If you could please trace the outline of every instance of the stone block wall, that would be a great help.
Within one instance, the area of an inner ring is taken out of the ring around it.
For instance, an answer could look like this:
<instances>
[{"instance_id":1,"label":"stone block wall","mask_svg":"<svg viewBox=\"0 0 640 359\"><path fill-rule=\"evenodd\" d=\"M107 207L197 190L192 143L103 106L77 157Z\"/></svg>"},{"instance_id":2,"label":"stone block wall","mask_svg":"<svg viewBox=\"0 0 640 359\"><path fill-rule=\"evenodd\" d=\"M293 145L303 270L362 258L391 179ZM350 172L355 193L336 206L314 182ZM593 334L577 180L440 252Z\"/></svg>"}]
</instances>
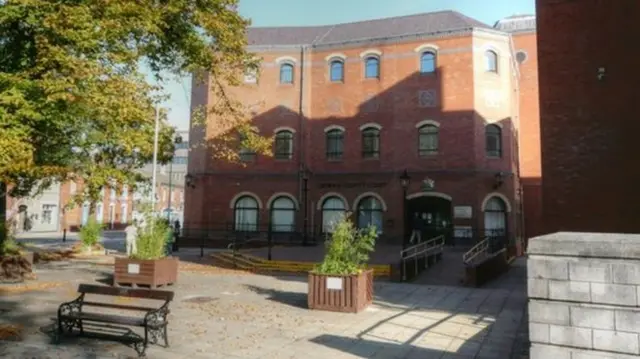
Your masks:
<instances>
[{"instance_id":1,"label":"stone block wall","mask_svg":"<svg viewBox=\"0 0 640 359\"><path fill-rule=\"evenodd\" d=\"M531 347L531 359L638 359L640 355L640 235L577 233L556 233L531 239L529 243L527 268L528 272L529 324Z\"/></svg>"}]
</instances>

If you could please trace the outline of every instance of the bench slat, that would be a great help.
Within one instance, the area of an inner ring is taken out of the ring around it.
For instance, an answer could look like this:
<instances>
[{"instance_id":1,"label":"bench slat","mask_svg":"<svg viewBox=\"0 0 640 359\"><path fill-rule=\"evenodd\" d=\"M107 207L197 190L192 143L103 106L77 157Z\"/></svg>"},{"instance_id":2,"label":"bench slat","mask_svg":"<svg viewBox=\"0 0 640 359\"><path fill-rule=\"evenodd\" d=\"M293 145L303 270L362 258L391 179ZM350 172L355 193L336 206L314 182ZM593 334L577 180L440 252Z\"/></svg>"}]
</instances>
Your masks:
<instances>
[{"instance_id":1,"label":"bench slat","mask_svg":"<svg viewBox=\"0 0 640 359\"><path fill-rule=\"evenodd\" d=\"M106 303L83 301L83 306L90 306L106 308L121 309L128 310L145 311L145 312L157 310L159 308L154 308L134 306L116 304Z\"/></svg>"},{"instance_id":2,"label":"bench slat","mask_svg":"<svg viewBox=\"0 0 640 359\"><path fill-rule=\"evenodd\" d=\"M121 288L87 284L80 284L78 288L79 293L126 297L172 301L174 297L174 292L158 290L144 289Z\"/></svg>"},{"instance_id":3,"label":"bench slat","mask_svg":"<svg viewBox=\"0 0 640 359\"><path fill-rule=\"evenodd\" d=\"M134 326L144 326L144 318L135 318L116 315L110 315L94 313L80 312L73 312L63 316L65 318L86 320L91 321L108 323L129 325Z\"/></svg>"}]
</instances>

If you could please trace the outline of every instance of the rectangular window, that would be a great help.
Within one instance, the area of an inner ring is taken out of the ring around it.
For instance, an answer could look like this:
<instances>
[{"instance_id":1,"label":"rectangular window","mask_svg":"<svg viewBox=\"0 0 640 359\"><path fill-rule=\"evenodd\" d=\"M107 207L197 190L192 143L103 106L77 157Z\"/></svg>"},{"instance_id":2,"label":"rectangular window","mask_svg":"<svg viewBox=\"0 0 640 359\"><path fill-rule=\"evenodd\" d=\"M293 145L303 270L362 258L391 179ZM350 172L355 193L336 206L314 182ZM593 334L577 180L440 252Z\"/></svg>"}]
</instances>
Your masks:
<instances>
[{"instance_id":1,"label":"rectangular window","mask_svg":"<svg viewBox=\"0 0 640 359\"><path fill-rule=\"evenodd\" d=\"M49 204L46 204L42 205L42 210L41 223L46 224L52 224L54 211L57 206L55 205Z\"/></svg>"},{"instance_id":2,"label":"rectangular window","mask_svg":"<svg viewBox=\"0 0 640 359\"><path fill-rule=\"evenodd\" d=\"M188 157L182 156L174 156L173 159L173 164L187 164L188 160Z\"/></svg>"},{"instance_id":3,"label":"rectangular window","mask_svg":"<svg viewBox=\"0 0 640 359\"><path fill-rule=\"evenodd\" d=\"M438 133L426 133L424 134L420 134L419 141L419 156L426 156L433 155L438 153Z\"/></svg>"},{"instance_id":4,"label":"rectangular window","mask_svg":"<svg viewBox=\"0 0 640 359\"><path fill-rule=\"evenodd\" d=\"M380 150L380 137L378 129L367 129L363 131L362 138L362 152L363 158L379 158Z\"/></svg>"},{"instance_id":5,"label":"rectangular window","mask_svg":"<svg viewBox=\"0 0 640 359\"><path fill-rule=\"evenodd\" d=\"M344 136L342 131L338 130L334 130L327 133L326 141L326 158L331 160L335 160L342 159L344 150Z\"/></svg>"},{"instance_id":6,"label":"rectangular window","mask_svg":"<svg viewBox=\"0 0 640 359\"><path fill-rule=\"evenodd\" d=\"M188 143L186 142L182 142L175 144L175 148L176 150L179 149L188 149Z\"/></svg>"},{"instance_id":7,"label":"rectangular window","mask_svg":"<svg viewBox=\"0 0 640 359\"><path fill-rule=\"evenodd\" d=\"M276 135L275 142L275 158L283 160L284 159L291 159L293 154L293 134L288 131L281 131Z\"/></svg>"}]
</instances>

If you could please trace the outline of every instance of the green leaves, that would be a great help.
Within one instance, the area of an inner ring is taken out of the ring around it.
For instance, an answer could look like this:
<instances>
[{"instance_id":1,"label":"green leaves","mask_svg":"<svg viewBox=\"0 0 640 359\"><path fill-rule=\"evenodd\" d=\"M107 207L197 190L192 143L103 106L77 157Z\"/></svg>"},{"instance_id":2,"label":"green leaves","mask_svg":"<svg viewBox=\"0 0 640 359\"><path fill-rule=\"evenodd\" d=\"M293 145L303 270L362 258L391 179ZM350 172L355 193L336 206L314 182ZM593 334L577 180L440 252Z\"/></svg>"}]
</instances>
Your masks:
<instances>
[{"instance_id":1,"label":"green leaves","mask_svg":"<svg viewBox=\"0 0 640 359\"><path fill-rule=\"evenodd\" d=\"M364 270L369 259L369 254L374 251L377 232L373 225L365 229L357 229L349 219L347 214L341 221L336 224L331 240L326 242L327 250L323 262L315 268L315 272L319 274L334 275L351 275L359 273Z\"/></svg>"},{"instance_id":2,"label":"green leaves","mask_svg":"<svg viewBox=\"0 0 640 359\"><path fill-rule=\"evenodd\" d=\"M148 260L159 259L165 257L166 253L166 246L172 235L171 227L166 219L154 216L150 209L152 207L148 207L143 214L144 214L144 223L137 226L137 236L136 240L137 252L131 255L131 258L137 259Z\"/></svg>"},{"instance_id":3,"label":"green leaves","mask_svg":"<svg viewBox=\"0 0 640 359\"><path fill-rule=\"evenodd\" d=\"M164 71L179 76L192 72L209 74L212 91L220 100L205 113L218 115L230 132L249 132L250 126L241 104L226 94L226 87L237 85L246 68L256 68L258 60L246 50L246 27L249 23L236 12L237 0L88 0L66 1L30 0L5 0L0 8L0 131L0 180L9 184L15 194L25 194L42 179L79 180L87 189L74 199L79 203L87 199L95 202L101 189L115 182L133 188L139 179L135 171L151 160L153 151L154 105L160 101L159 90L146 83L138 66L147 63L158 79ZM173 133L163 113L160 134L160 162L167 162L171 159ZM259 136L249 135L246 145L261 153L270 152L270 141ZM224 146L216 154L226 155L234 144L221 142Z\"/></svg>"},{"instance_id":4,"label":"green leaves","mask_svg":"<svg viewBox=\"0 0 640 359\"><path fill-rule=\"evenodd\" d=\"M103 224L99 223L93 216L81 227L79 235L80 239L84 246L88 249L93 249L100 241L103 229Z\"/></svg>"}]
</instances>

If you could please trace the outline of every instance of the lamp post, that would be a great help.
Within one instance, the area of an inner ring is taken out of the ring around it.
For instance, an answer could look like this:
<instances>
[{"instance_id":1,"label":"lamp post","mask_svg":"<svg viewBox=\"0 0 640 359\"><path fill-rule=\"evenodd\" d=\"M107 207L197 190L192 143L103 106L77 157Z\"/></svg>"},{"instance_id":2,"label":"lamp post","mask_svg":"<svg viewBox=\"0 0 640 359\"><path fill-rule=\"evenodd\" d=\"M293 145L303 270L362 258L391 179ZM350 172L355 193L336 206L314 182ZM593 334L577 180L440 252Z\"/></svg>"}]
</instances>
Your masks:
<instances>
[{"instance_id":1,"label":"lamp post","mask_svg":"<svg viewBox=\"0 0 640 359\"><path fill-rule=\"evenodd\" d=\"M404 250L406 248L407 240L408 217L407 208L407 191L410 181L410 177L407 170L405 169L399 178L400 179L400 183L402 187L403 192L402 203L403 208L402 212L403 218L403 229L402 231L403 239L402 246Z\"/></svg>"},{"instance_id":2,"label":"lamp post","mask_svg":"<svg viewBox=\"0 0 640 359\"><path fill-rule=\"evenodd\" d=\"M154 141L153 152L152 175L152 179L151 198L154 215L156 212L156 195L157 173L157 167L158 147L158 143L159 129L160 117L159 108L157 105L155 108L155 120Z\"/></svg>"},{"instance_id":3,"label":"lamp post","mask_svg":"<svg viewBox=\"0 0 640 359\"><path fill-rule=\"evenodd\" d=\"M171 223L171 218L172 210L171 206L172 198L172 170L173 158L172 158L169 165L169 192L167 218ZM179 135L177 135L174 140L174 144L178 145L182 143L182 137ZM175 155L175 150L174 153Z\"/></svg>"},{"instance_id":4,"label":"lamp post","mask_svg":"<svg viewBox=\"0 0 640 359\"><path fill-rule=\"evenodd\" d=\"M305 167L302 169L303 191L304 210L304 214L303 225L304 225L303 232L303 246L306 246L308 243L308 178L308 173Z\"/></svg>"}]
</instances>

